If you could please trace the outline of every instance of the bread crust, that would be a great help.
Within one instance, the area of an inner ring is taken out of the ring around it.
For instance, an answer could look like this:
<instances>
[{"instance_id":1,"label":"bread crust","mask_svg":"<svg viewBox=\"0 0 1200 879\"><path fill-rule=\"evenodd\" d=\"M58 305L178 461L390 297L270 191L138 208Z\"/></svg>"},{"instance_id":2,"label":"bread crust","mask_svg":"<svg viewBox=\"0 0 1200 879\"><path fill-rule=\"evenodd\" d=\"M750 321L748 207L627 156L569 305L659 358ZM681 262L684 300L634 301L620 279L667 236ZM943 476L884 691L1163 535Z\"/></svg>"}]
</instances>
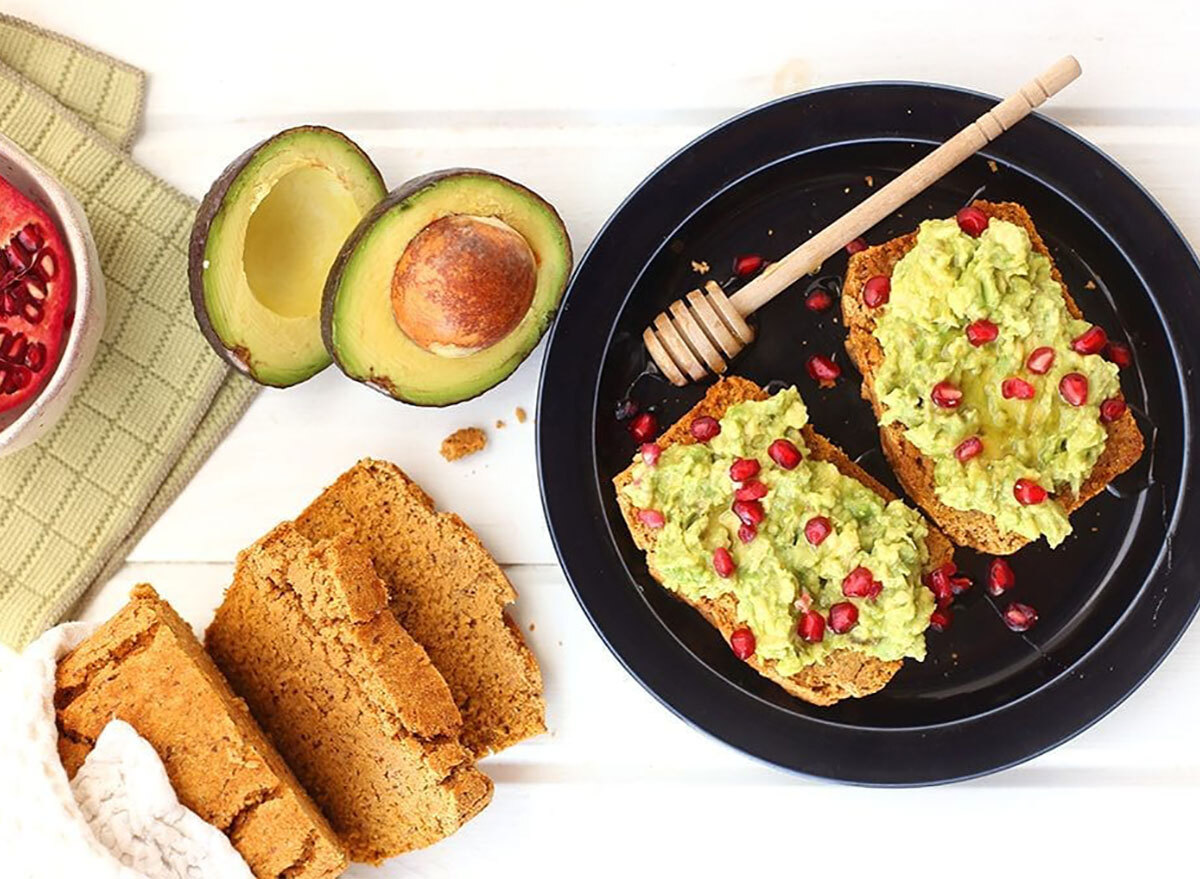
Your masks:
<instances>
[{"instance_id":1,"label":"bread crust","mask_svg":"<svg viewBox=\"0 0 1200 879\"><path fill-rule=\"evenodd\" d=\"M775 662L753 655L746 661L757 672L776 683L791 695L818 706L829 706L843 699L863 697L882 689L902 666L904 660L884 661L855 650L841 649L832 653L821 663L808 667L793 675L785 676L776 671ZM705 415L720 419L729 407L742 401L767 399L768 392L749 380L735 376L721 379L710 388L703 399L656 440L661 447L696 442L689 431L692 420ZM831 462L844 474L859 481L889 501L896 497L833 444L806 425L801 432L813 459ZM693 607L728 640L739 622L736 597L730 593L715 599L689 600L668 589L672 595ZM648 554L654 543L655 533L637 520L637 510L621 491L633 478L631 465L613 479L621 512L637 546ZM929 570L952 560L953 548L944 535L931 526L926 541L930 557ZM661 574L650 564L650 573L659 583L664 582Z\"/></svg>"},{"instance_id":2,"label":"bread crust","mask_svg":"<svg viewBox=\"0 0 1200 879\"><path fill-rule=\"evenodd\" d=\"M976 511L960 511L943 504L935 494L934 465L906 440L904 425L896 423L880 426L881 446L903 489L955 543L994 555L1008 555L1024 547L1031 540L1015 533L999 531L992 515ZM875 391L875 379L885 357L875 334L874 313L862 303L862 293L867 280L876 275L890 276L899 260L916 244L916 231L854 254L850 259L842 292L843 322L848 331L845 347L862 376L862 397L871 403L878 421L883 411ZM1066 491L1054 495L1069 515L1102 490L1118 475L1129 469L1142 455L1145 441L1130 410L1107 426L1108 439L1101 455L1077 494ZM1008 202L999 203L977 200L972 204L991 218L1009 221L1027 230L1033 249L1050 260L1052 278L1061 286L1068 310L1076 319L1083 317L1028 212L1019 204Z\"/></svg>"}]
</instances>

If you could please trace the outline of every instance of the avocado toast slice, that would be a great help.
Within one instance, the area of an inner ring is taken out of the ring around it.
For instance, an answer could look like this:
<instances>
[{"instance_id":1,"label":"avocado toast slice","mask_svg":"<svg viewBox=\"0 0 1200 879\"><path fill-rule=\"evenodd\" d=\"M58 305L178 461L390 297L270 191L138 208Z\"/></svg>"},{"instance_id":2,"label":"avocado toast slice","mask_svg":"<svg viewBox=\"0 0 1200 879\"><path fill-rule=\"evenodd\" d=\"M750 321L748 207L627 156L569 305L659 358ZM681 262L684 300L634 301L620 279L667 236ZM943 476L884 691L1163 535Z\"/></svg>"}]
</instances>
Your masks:
<instances>
[{"instance_id":1,"label":"avocado toast slice","mask_svg":"<svg viewBox=\"0 0 1200 879\"><path fill-rule=\"evenodd\" d=\"M834 639L848 636L825 634L833 648L818 661L786 674L780 671L779 662L756 652L746 660L754 669L796 697L816 705L829 705L846 698L866 696L883 688L901 667L902 658L884 660L854 647L835 647ZM646 552L650 574L676 596L693 606L729 641L736 630L745 627L745 615L739 612L739 600L733 589L715 597L682 595L669 581L655 561L655 547L661 531L651 528L639 516L639 509L629 495L639 466L636 462L613 479L619 506L636 545ZM732 407L747 401L767 401L767 392L749 380L732 376L715 383L700 402L655 441L665 455L671 446L697 443L692 431L692 422L705 417L721 420ZM840 474L859 482L885 502L895 500L893 495L834 445L806 425L798 432L810 460L831 463ZM919 514L908 511L920 524L924 533L924 573L951 562L953 547L943 535L931 526L926 530ZM737 546L730 546L737 555L743 551ZM728 488L731 501L734 485ZM925 619L918 621L923 631ZM766 540L761 533L755 540Z\"/></svg>"},{"instance_id":2,"label":"avocado toast slice","mask_svg":"<svg viewBox=\"0 0 1200 879\"><path fill-rule=\"evenodd\" d=\"M994 515L966 504L951 507L938 495L935 471L939 459L921 452L908 435L910 425L887 419L888 406L881 401L879 378L886 357L877 332L889 304L872 308L863 301L869 280L879 276L891 279L898 263L918 245L918 231L856 253L850 259L842 295L843 322L848 331L846 349L863 377L862 396L871 402L880 425L882 448L904 490L954 542L996 555L1012 554L1039 535L1002 528ZM1051 504L1058 504L1066 517L1104 489L1113 478L1130 468L1143 453L1143 438L1132 414L1127 410L1117 382L1112 396L1114 417L1065 422L1076 429L1064 430L1063 451L1086 429L1094 431L1098 421L1103 429L1103 445L1089 471L1080 475L1077 488L1067 484L1045 485ZM1044 408L1057 406L1073 418L1082 418L1083 408L1067 409L1057 373L1069 362L1081 364L1085 359L1077 349L1059 347L1055 355L1060 366L1029 369L1028 349L1040 343L1035 329L1028 337L1007 341L1005 326L998 327L1001 342L1020 347L1021 361L1012 370L1030 397L1004 390L1001 402L994 399L1001 384L992 390L991 410L1009 414L1034 401ZM1082 313L1069 292L1028 212L1019 204L976 201L970 206L983 215L985 226L995 219L1014 225L1027 234L1030 251L1049 261L1049 279L1060 289L1070 319L1082 320ZM1031 409L1020 430L1035 436L1040 427L1049 431L1053 409ZM998 466L988 457L986 436L977 478L993 478ZM997 503L1027 503L996 488ZM1115 367L1096 362L1091 367L1108 369L1107 385L1111 388ZM1093 386L1091 404L1097 404L1098 389ZM969 393L963 410L967 412L972 401ZM1019 318L1034 320L1032 310ZM985 428L991 415L980 416ZM1060 425L1060 414L1053 414L1054 424ZM1053 536L1052 546L1066 533ZM923 400L929 412L939 411ZM1043 449L1042 456L1059 452ZM1014 514L1024 515L1023 511L1013 506Z\"/></svg>"}]
</instances>

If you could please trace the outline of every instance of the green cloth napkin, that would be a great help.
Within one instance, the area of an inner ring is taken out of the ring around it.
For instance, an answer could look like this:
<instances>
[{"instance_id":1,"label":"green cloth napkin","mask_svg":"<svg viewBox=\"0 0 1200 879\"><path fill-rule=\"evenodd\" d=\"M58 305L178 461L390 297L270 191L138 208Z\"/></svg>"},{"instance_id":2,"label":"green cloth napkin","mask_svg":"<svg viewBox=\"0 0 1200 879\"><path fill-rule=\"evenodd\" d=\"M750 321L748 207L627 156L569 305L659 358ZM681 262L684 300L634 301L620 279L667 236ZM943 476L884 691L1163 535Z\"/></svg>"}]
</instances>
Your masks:
<instances>
[{"instance_id":1,"label":"green cloth napkin","mask_svg":"<svg viewBox=\"0 0 1200 879\"><path fill-rule=\"evenodd\" d=\"M0 460L0 641L19 648L64 617L91 584L107 580L123 562L130 548L173 500L252 399L256 386L224 365L198 333L187 292L187 245L196 203L148 173L127 155L140 125L145 81L143 72L61 36L8 16L0 16L0 130L28 152L77 196L89 219L106 279L108 315L104 334L91 370L63 419L37 444Z\"/></svg>"}]
</instances>

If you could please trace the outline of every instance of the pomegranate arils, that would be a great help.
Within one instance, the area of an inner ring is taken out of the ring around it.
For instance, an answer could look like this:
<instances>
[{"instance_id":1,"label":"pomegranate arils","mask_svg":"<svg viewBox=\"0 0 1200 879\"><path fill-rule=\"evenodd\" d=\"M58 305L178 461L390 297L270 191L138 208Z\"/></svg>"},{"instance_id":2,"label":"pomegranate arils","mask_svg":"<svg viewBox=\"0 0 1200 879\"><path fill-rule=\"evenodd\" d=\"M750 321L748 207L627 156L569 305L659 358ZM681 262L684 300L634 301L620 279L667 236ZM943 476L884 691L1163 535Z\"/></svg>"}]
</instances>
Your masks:
<instances>
[{"instance_id":1,"label":"pomegranate arils","mask_svg":"<svg viewBox=\"0 0 1200 879\"><path fill-rule=\"evenodd\" d=\"M1133 359L1132 352L1129 346L1123 342L1115 341L1109 341L1104 350L1104 357L1122 369L1126 368L1132 365Z\"/></svg>"},{"instance_id":2,"label":"pomegranate arils","mask_svg":"<svg viewBox=\"0 0 1200 879\"><path fill-rule=\"evenodd\" d=\"M1006 399L1020 399L1025 400L1032 399L1035 395L1035 389L1033 385L1022 379L1015 377L1011 377L1002 381L1001 386L1001 390L1002 396Z\"/></svg>"},{"instance_id":3,"label":"pomegranate arils","mask_svg":"<svg viewBox=\"0 0 1200 879\"><path fill-rule=\"evenodd\" d=\"M1048 495L1046 489L1032 480L1023 478L1017 480L1014 485L1014 496L1021 505L1035 505L1044 502Z\"/></svg>"},{"instance_id":4,"label":"pomegranate arils","mask_svg":"<svg viewBox=\"0 0 1200 879\"><path fill-rule=\"evenodd\" d=\"M740 521L745 524L757 527L765 517L765 512L759 500L735 500L731 508Z\"/></svg>"},{"instance_id":5,"label":"pomegranate arils","mask_svg":"<svg viewBox=\"0 0 1200 879\"><path fill-rule=\"evenodd\" d=\"M764 263L763 257L756 254L749 254L736 257L734 261L733 269L735 276L741 278L752 274L760 269Z\"/></svg>"},{"instance_id":6,"label":"pomegranate arils","mask_svg":"<svg viewBox=\"0 0 1200 879\"><path fill-rule=\"evenodd\" d=\"M874 579L872 572L864 566L859 566L850 572L844 579L842 585L842 594L848 597L875 598L882 592L882 583Z\"/></svg>"},{"instance_id":7,"label":"pomegranate arils","mask_svg":"<svg viewBox=\"0 0 1200 879\"><path fill-rule=\"evenodd\" d=\"M790 440L780 438L772 442L767 449L768 455L777 465L787 470L791 470L798 466L802 459L800 451Z\"/></svg>"},{"instance_id":8,"label":"pomegranate arils","mask_svg":"<svg viewBox=\"0 0 1200 879\"><path fill-rule=\"evenodd\" d=\"M955 409L961 404L963 396L962 390L949 381L941 381L934 385L931 392L931 398L934 404L942 408Z\"/></svg>"},{"instance_id":9,"label":"pomegranate arils","mask_svg":"<svg viewBox=\"0 0 1200 879\"><path fill-rule=\"evenodd\" d=\"M1071 342L1071 349L1080 355L1087 355L1098 354L1105 349L1108 340L1106 332L1100 327L1094 326Z\"/></svg>"},{"instance_id":10,"label":"pomegranate arils","mask_svg":"<svg viewBox=\"0 0 1200 879\"><path fill-rule=\"evenodd\" d=\"M830 358L823 355L812 355L807 362L807 371L811 378L823 387L830 387L841 374L841 367Z\"/></svg>"},{"instance_id":11,"label":"pomegranate arils","mask_svg":"<svg viewBox=\"0 0 1200 879\"><path fill-rule=\"evenodd\" d=\"M797 624L797 630L800 638L806 642L813 643L822 641L824 636L825 620L820 613L814 610L809 610L799 616Z\"/></svg>"},{"instance_id":12,"label":"pomegranate arils","mask_svg":"<svg viewBox=\"0 0 1200 879\"><path fill-rule=\"evenodd\" d=\"M888 303L890 296L890 277L878 275L867 280L864 285L862 297L864 304L871 308L876 308Z\"/></svg>"},{"instance_id":13,"label":"pomegranate arils","mask_svg":"<svg viewBox=\"0 0 1200 879\"><path fill-rule=\"evenodd\" d=\"M845 250L852 255L867 249L868 245L864 238L858 237L849 242L845 246Z\"/></svg>"},{"instance_id":14,"label":"pomegranate arils","mask_svg":"<svg viewBox=\"0 0 1200 879\"><path fill-rule=\"evenodd\" d=\"M1026 363L1026 368L1032 373L1040 375L1045 374L1051 369L1055 360L1055 352L1053 348L1047 347L1040 347L1031 352Z\"/></svg>"},{"instance_id":15,"label":"pomegranate arils","mask_svg":"<svg viewBox=\"0 0 1200 879\"><path fill-rule=\"evenodd\" d=\"M931 613L929 627L938 632L944 632L951 624L953 620L953 614L949 607L939 606Z\"/></svg>"},{"instance_id":16,"label":"pomegranate arils","mask_svg":"<svg viewBox=\"0 0 1200 879\"><path fill-rule=\"evenodd\" d=\"M4 267L0 275L0 317L19 316L31 324L41 323L45 313L44 302L47 297L46 282L55 276L56 262L49 248L43 250L44 238L41 230L30 222L11 238L7 246L0 248L0 266Z\"/></svg>"},{"instance_id":17,"label":"pomegranate arils","mask_svg":"<svg viewBox=\"0 0 1200 879\"><path fill-rule=\"evenodd\" d=\"M706 442L716 437L721 431L720 423L714 418L710 416L700 416L692 420L690 427L690 431L693 437L702 442Z\"/></svg>"},{"instance_id":18,"label":"pomegranate arils","mask_svg":"<svg viewBox=\"0 0 1200 879\"><path fill-rule=\"evenodd\" d=\"M742 482L753 477L757 476L761 468L759 461L755 459L747 458L739 458L731 465L729 473L731 480L735 482Z\"/></svg>"},{"instance_id":19,"label":"pomegranate arils","mask_svg":"<svg viewBox=\"0 0 1200 879\"><path fill-rule=\"evenodd\" d=\"M637 415L640 410L639 404L631 398L626 398L619 401L616 406L614 412L615 418L619 421L626 421Z\"/></svg>"},{"instance_id":20,"label":"pomegranate arils","mask_svg":"<svg viewBox=\"0 0 1200 879\"><path fill-rule=\"evenodd\" d=\"M641 446L640 450L641 456L645 464L650 467L656 466L662 451L661 447L656 443L646 443Z\"/></svg>"},{"instance_id":21,"label":"pomegranate arils","mask_svg":"<svg viewBox=\"0 0 1200 879\"><path fill-rule=\"evenodd\" d=\"M730 646L735 656L739 659L744 661L754 654L756 647L756 639L752 631L747 627L739 627L730 634Z\"/></svg>"},{"instance_id":22,"label":"pomegranate arils","mask_svg":"<svg viewBox=\"0 0 1200 879\"><path fill-rule=\"evenodd\" d=\"M958 211L956 215L956 221L961 230L972 237L979 237L987 227L989 222L989 217L979 209L973 206L967 206Z\"/></svg>"},{"instance_id":23,"label":"pomegranate arils","mask_svg":"<svg viewBox=\"0 0 1200 879\"><path fill-rule=\"evenodd\" d=\"M1100 421L1106 424L1114 422L1124 414L1127 408L1126 402L1119 398L1110 398L1103 401L1100 405Z\"/></svg>"},{"instance_id":24,"label":"pomegranate arils","mask_svg":"<svg viewBox=\"0 0 1200 879\"><path fill-rule=\"evenodd\" d=\"M0 326L0 394L11 395L28 386L34 374L40 373L46 364L47 352L44 343L29 340L25 333Z\"/></svg>"},{"instance_id":25,"label":"pomegranate arils","mask_svg":"<svg viewBox=\"0 0 1200 879\"><path fill-rule=\"evenodd\" d=\"M738 535L740 541L747 544L753 541L757 535L757 528L753 525L744 523L739 526Z\"/></svg>"},{"instance_id":26,"label":"pomegranate arils","mask_svg":"<svg viewBox=\"0 0 1200 879\"><path fill-rule=\"evenodd\" d=\"M728 578L732 576L736 568L734 561L728 549L724 547L719 547L714 550L712 563L715 571L721 578Z\"/></svg>"},{"instance_id":27,"label":"pomegranate arils","mask_svg":"<svg viewBox=\"0 0 1200 879\"><path fill-rule=\"evenodd\" d=\"M643 509L638 511L637 516L638 521L652 529L661 529L665 524L665 517L660 511L652 509Z\"/></svg>"},{"instance_id":28,"label":"pomegranate arils","mask_svg":"<svg viewBox=\"0 0 1200 879\"><path fill-rule=\"evenodd\" d=\"M1013 587L1016 581L1014 572L1009 564L1005 559L997 557L990 562L988 573L988 585L987 589L990 595L999 596Z\"/></svg>"},{"instance_id":29,"label":"pomegranate arils","mask_svg":"<svg viewBox=\"0 0 1200 879\"><path fill-rule=\"evenodd\" d=\"M997 325L986 319L980 319L966 326L966 336L972 345L978 347L993 341L998 337L999 331Z\"/></svg>"},{"instance_id":30,"label":"pomegranate arils","mask_svg":"<svg viewBox=\"0 0 1200 879\"><path fill-rule=\"evenodd\" d=\"M658 433L658 425L656 417L650 412L644 412L635 416L629 424L629 431L634 440L640 443L650 442Z\"/></svg>"},{"instance_id":31,"label":"pomegranate arils","mask_svg":"<svg viewBox=\"0 0 1200 879\"><path fill-rule=\"evenodd\" d=\"M1089 385L1087 378L1079 373L1067 373L1061 380L1059 386L1060 394L1066 402L1073 406L1081 406L1087 402Z\"/></svg>"},{"instance_id":32,"label":"pomegranate arils","mask_svg":"<svg viewBox=\"0 0 1200 879\"><path fill-rule=\"evenodd\" d=\"M830 521L827 517L821 516L816 516L809 520L804 528L805 537L812 547L819 546L829 535L832 531L832 526Z\"/></svg>"},{"instance_id":33,"label":"pomegranate arils","mask_svg":"<svg viewBox=\"0 0 1200 879\"><path fill-rule=\"evenodd\" d=\"M1038 621L1037 611L1029 605L1017 602L1012 602L1005 609L1002 615L1005 623L1010 630L1017 632L1023 632L1028 630Z\"/></svg>"},{"instance_id":34,"label":"pomegranate arils","mask_svg":"<svg viewBox=\"0 0 1200 879\"><path fill-rule=\"evenodd\" d=\"M843 634L854 628L858 621L859 610L852 602L838 602L831 606L829 613L829 627L835 634Z\"/></svg>"},{"instance_id":35,"label":"pomegranate arils","mask_svg":"<svg viewBox=\"0 0 1200 879\"><path fill-rule=\"evenodd\" d=\"M953 600L954 590L951 581L957 570L954 562L948 562L925 575L922 579L923 584L931 590L938 605L942 606L948 604Z\"/></svg>"},{"instance_id":36,"label":"pomegranate arils","mask_svg":"<svg viewBox=\"0 0 1200 879\"><path fill-rule=\"evenodd\" d=\"M816 288L809 292L806 297L805 302L806 307L811 311L818 312L822 312L828 309L833 303L833 299L830 293L822 288Z\"/></svg>"},{"instance_id":37,"label":"pomegranate arils","mask_svg":"<svg viewBox=\"0 0 1200 879\"><path fill-rule=\"evenodd\" d=\"M955 457L961 462L965 462L975 457L981 453L983 449L983 444L981 439L975 435L962 441L954 450Z\"/></svg>"},{"instance_id":38,"label":"pomegranate arils","mask_svg":"<svg viewBox=\"0 0 1200 879\"><path fill-rule=\"evenodd\" d=\"M27 224L16 236L16 241L26 250L30 252L37 251L43 242L42 236L40 230L33 224Z\"/></svg>"},{"instance_id":39,"label":"pomegranate arils","mask_svg":"<svg viewBox=\"0 0 1200 879\"><path fill-rule=\"evenodd\" d=\"M739 501L755 501L765 497L768 492L768 487L762 482L755 479L749 479L744 482L741 487L736 490L734 494L735 499Z\"/></svg>"}]
</instances>

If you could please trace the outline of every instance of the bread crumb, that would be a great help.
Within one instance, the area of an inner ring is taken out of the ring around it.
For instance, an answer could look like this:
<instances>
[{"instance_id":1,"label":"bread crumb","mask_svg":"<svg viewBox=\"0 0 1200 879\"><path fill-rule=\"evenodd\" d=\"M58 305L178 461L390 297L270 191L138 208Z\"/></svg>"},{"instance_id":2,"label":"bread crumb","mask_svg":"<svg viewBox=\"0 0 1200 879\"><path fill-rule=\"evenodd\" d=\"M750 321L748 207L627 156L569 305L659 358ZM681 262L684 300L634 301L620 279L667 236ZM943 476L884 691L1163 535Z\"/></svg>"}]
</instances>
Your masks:
<instances>
[{"instance_id":1,"label":"bread crumb","mask_svg":"<svg viewBox=\"0 0 1200 879\"><path fill-rule=\"evenodd\" d=\"M768 237L773 236L774 232L774 230L772 229L768 229L767 232Z\"/></svg>"},{"instance_id":2,"label":"bread crumb","mask_svg":"<svg viewBox=\"0 0 1200 879\"><path fill-rule=\"evenodd\" d=\"M998 167L997 163L993 160L988 160L987 164L989 168L992 173L998 173Z\"/></svg>"},{"instance_id":3,"label":"bread crumb","mask_svg":"<svg viewBox=\"0 0 1200 879\"><path fill-rule=\"evenodd\" d=\"M845 187L843 192L847 194L851 192L851 191L850 187Z\"/></svg>"},{"instance_id":4,"label":"bread crumb","mask_svg":"<svg viewBox=\"0 0 1200 879\"><path fill-rule=\"evenodd\" d=\"M501 419L497 419L494 426L498 429L503 429L506 425L505 421Z\"/></svg>"},{"instance_id":5,"label":"bread crumb","mask_svg":"<svg viewBox=\"0 0 1200 879\"><path fill-rule=\"evenodd\" d=\"M528 627L528 630L531 632L535 631L536 627L535 623L531 622Z\"/></svg>"},{"instance_id":6,"label":"bread crumb","mask_svg":"<svg viewBox=\"0 0 1200 879\"><path fill-rule=\"evenodd\" d=\"M519 424L520 423L525 423L527 416L526 412L523 407L518 406L515 410L515 416Z\"/></svg>"},{"instance_id":7,"label":"bread crumb","mask_svg":"<svg viewBox=\"0 0 1200 879\"><path fill-rule=\"evenodd\" d=\"M690 262L693 272L702 275L709 273L710 267L706 261L699 261L694 260Z\"/></svg>"},{"instance_id":8,"label":"bread crumb","mask_svg":"<svg viewBox=\"0 0 1200 879\"><path fill-rule=\"evenodd\" d=\"M868 187L873 187L874 181L872 175L865 175L864 179Z\"/></svg>"},{"instance_id":9,"label":"bread crumb","mask_svg":"<svg viewBox=\"0 0 1200 879\"><path fill-rule=\"evenodd\" d=\"M480 451L486 446L487 438L483 430L476 427L468 427L457 430L443 440L440 450L442 457L449 461L457 460Z\"/></svg>"},{"instance_id":10,"label":"bread crumb","mask_svg":"<svg viewBox=\"0 0 1200 879\"><path fill-rule=\"evenodd\" d=\"M1090 279L1084 283L1084 288L1088 290L1094 290L1098 288L1094 281Z\"/></svg>"}]
</instances>

